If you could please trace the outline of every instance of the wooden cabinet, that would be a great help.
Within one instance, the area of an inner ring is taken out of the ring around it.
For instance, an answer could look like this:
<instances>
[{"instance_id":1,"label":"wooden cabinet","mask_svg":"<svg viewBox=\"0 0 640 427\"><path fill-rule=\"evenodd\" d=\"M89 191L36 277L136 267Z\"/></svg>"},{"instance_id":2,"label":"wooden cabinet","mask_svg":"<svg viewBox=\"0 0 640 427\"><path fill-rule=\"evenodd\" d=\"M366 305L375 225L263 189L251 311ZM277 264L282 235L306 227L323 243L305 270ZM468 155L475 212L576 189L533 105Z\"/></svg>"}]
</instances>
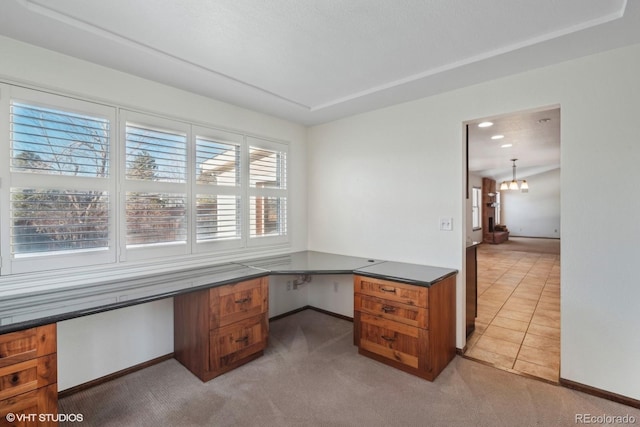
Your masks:
<instances>
[{"instance_id":1,"label":"wooden cabinet","mask_svg":"<svg viewBox=\"0 0 640 427\"><path fill-rule=\"evenodd\" d=\"M268 279L265 277L179 295L174 298L174 338L175 358L203 381L207 381L262 355L268 340Z\"/></svg>"},{"instance_id":2,"label":"wooden cabinet","mask_svg":"<svg viewBox=\"0 0 640 427\"><path fill-rule=\"evenodd\" d=\"M57 412L57 377L56 324L48 325L0 335L0 425L5 426L23 425L44 426L56 426L58 422L50 421L56 418ZM12 414L16 416L15 421L7 420L7 414Z\"/></svg>"},{"instance_id":3,"label":"wooden cabinet","mask_svg":"<svg viewBox=\"0 0 640 427\"><path fill-rule=\"evenodd\" d=\"M466 247L466 335L468 338L475 329L475 319L477 316L477 243Z\"/></svg>"},{"instance_id":4,"label":"wooden cabinet","mask_svg":"<svg viewBox=\"0 0 640 427\"><path fill-rule=\"evenodd\" d=\"M407 284L375 278L354 275L354 344L358 346L359 353L426 379L433 381L455 355L455 275L445 279L429 287Z\"/></svg>"}]
</instances>

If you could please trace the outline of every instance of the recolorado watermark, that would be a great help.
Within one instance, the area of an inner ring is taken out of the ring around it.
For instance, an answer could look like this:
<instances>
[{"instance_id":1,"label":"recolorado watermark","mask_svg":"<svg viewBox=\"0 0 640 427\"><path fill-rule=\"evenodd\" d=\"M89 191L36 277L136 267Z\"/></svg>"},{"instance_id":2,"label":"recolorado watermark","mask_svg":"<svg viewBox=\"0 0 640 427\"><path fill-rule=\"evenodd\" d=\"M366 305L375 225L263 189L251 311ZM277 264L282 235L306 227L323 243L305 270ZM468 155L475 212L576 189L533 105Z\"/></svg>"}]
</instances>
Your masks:
<instances>
[{"instance_id":1,"label":"recolorado watermark","mask_svg":"<svg viewBox=\"0 0 640 427\"><path fill-rule=\"evenodd\" d=\"M27 423L32 423L36 422L40 423L51 422L83 422L84 418L83 414L70 414L58 413L54 414L50 413L35 414L35 413L30 414L18 413L7 413L5 416L6 421L10 423L16 422L20 424Z\"/></svg>"},{"instance_id":2,"label":"recolorado watermark","mask_svg":"<svg viewBox=\"0 0 640 427\"><path fill-rule=\"evenodd\" d=\"M596 424L601 425L612 424L636 424L637 418L631 415L625 415L589 414L583 413L585 414L575 414L575 424Z\"/></svg>"}]
</instances>

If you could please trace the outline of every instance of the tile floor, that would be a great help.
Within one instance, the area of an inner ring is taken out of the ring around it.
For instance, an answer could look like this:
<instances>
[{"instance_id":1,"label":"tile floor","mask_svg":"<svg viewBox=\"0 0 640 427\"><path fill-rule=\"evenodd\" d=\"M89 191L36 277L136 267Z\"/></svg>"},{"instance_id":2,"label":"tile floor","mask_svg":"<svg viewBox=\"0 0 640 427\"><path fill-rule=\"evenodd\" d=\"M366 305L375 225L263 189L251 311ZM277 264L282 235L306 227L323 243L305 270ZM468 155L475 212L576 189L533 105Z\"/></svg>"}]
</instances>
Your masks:
<instances>
[{"instance_id":1,"label":"tile floor","mask_svg":"<svg viewBox=\"0 0 640 427\"><path fill-rule=\"evenodd\" d=\"M545 253L532 253L520 251L496 250L493 245L483 244L478 247L478 314L475 332L469 337L465 356L490 364L498 368L556 383L559 379L560 355L560 255Z\"/></svg>"}]
</instances>

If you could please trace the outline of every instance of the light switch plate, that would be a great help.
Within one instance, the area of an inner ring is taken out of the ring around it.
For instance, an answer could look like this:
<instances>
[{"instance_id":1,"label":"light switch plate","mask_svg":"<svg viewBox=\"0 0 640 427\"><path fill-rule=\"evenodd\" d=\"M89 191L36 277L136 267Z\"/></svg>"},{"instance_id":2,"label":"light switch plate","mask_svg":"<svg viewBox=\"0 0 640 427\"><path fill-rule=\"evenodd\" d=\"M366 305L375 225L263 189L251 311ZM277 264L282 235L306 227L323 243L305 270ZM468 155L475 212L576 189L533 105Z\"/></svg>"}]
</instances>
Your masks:
<instances>
[{"instance_id":1,"label":"light switch plate","mask_svg":"<svg viewBox=\"0 0 640 427\"><path fill-rule=\"evenodd\" d=\"M440 220L440 230L445 231L452 231L453 229L452 222L452 218L450 217L441 217Z\"/></svg>"}]
</instances>

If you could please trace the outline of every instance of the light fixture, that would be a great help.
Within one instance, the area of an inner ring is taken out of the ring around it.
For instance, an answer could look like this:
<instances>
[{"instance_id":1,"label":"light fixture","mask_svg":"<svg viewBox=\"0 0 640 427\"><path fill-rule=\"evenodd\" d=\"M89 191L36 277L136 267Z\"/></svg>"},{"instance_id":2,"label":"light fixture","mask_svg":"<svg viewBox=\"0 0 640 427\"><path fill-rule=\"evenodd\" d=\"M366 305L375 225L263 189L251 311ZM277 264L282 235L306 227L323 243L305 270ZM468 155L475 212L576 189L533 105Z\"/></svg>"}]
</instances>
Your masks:
<instances>
[{"instance_id":1,"label":"light fixture","mask_svg":"<svg viewBox=\"0 0 640 427\"><path fill-rule=\"evenodd\" d=\"M494 135L490 138L493 140L497 140L505 138L504 137L504 135L500 134L496 135Z\"/></svg>"},{"instance_id":2,"label":"light fixture","mask_svg":"<svg viewBox=\"0 0 640 427\"><path fill-rule=\"evenodd\" d=\"M513 146L513 144L509 143L505 143L507 144L503 144L502 143L501 148L509 148Z\"/></svg>"},{"instance_id":3,"label":"light fixture","mask_svg":"<svg viewBox=\"0 0 640 427\"><path fill-rule=\"evenodd\" d=\"M520 186L516 177L516 166L515 162L519 159L510 159L513 163L512 168L512 180L509 182L503 181L500 186L500 190L516 190L520 189L523 192L528 192L529 188L527 181L523 180Z\"/></svg>"},{"instance_id":4,"label":"light fixture","mask_svg":"<svg viewBox=\"0 0 640 427\"><path fill-rule=\"evenodd\" d=\"M486 121L478 124L478 127L483 128L489 127L493 125L493 123L488 121Z\"/></svg>"}]
</instances>

